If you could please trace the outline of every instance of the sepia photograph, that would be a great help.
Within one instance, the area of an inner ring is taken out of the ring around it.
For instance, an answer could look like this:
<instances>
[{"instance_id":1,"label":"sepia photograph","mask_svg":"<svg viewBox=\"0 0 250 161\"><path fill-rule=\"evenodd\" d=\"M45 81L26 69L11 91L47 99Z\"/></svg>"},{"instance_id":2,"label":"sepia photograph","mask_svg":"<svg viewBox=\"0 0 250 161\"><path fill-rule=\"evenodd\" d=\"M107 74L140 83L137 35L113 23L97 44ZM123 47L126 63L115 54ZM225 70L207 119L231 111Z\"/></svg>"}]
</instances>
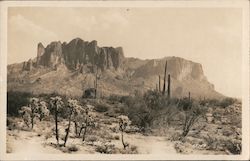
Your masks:
<instances>
[{"instance_id":1,"label":"sepia photograph","mask_svg":"<svg viewBox=\"0 0 250 161\"><path fill-rule=\"evenodd\" d=\"M169 1L122 1L118 2L106 1L67 1L37 2L33 1L17 2L5 1L0 3L1 7L1 130L1 159L55 159L57 155L65 159L138 159L194 159L198 158L205 159L209 156L213 159L249 159L249 32L249 1L225 1L221 3L217 1L196 2L180 1L176 3Z\"/></svg>"}]
</instances>

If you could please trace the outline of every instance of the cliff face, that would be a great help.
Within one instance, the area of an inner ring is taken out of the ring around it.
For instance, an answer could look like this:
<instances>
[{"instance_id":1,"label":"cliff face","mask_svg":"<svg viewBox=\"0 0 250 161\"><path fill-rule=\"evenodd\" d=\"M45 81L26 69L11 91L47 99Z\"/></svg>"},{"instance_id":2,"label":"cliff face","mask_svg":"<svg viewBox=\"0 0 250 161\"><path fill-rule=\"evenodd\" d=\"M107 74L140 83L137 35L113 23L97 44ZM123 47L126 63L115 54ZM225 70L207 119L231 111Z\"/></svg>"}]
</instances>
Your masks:
<instances>
[{"instance_id":1,"label":"cliff face","mask_svg":"<svg viewBox=\"0 0 250 161\"><path fill-rule=\"evenodd\" d=\"M201 64L186 60L182 58L176 57L167 57L169 58L161 59L156 59L148 61L147 63L137 69L134 75L134 76L139 77L146 77L149 75L162 75L165 67L166 59L167 61L167 73L171 75L171 77L175 79L180 81L185 80L190 80L192 79L201 81L207 78L204 75L203 70Z\"/></svg>"},{"instance_id":2,"label":"cliff face","mask_svg":"<svg viewBox=\"0 0 250 161\"><path fill-rule=\"evenodd\" d=\"M103 71L107 69L113 69L117 70L118 68L122 66L124 58L123 49L120 47L116 48L110 47L97 47L97 41L86 42L79 38L71 40L67 45L67 43L55 42L50 43L46 48L40 43L38 44L37 51L37 57L35 62L28 61L24 63L24 70L30 70L34 67L43 67L56 68L57 66L62 64L67 66L70 69L74 70L82 68L86 66L92 70L92 71L97 68Z\"/></svg>"}]
</instances>

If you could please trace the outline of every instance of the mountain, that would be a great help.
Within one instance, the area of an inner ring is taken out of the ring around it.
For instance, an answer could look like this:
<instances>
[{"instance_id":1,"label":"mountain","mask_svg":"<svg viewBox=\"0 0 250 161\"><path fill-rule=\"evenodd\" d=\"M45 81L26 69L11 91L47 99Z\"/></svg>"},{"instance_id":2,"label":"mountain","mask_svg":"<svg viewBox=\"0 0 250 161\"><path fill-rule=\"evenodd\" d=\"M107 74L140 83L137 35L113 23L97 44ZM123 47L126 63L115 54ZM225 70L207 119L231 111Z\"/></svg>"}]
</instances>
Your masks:
<instances>
[{"instance_id":1,"label":"mountain","mask_svg":"<svg viewBox=\"0 0 250 161\"><path fill-rule=\"evenodd\" d=\"M143 60L136 58L125 58L122 47L99 47L96 40L90 42L77 38L67 43L65 42L55 41L44 47L42 43L38 43L37 50L37 57L22 63L12 64L7 66L8 91L23 91L37 93L49 93L56 92L67 95L76 96L81 96L84 90L94 87L94 83L97 73L98 81L98 95L112 95L110 94L125 95L131 94L136 91L143 92L149 89L155 89L157 85L159 74L161 77L161 85L163 85L163 78L165 62L168 63L167 73L171 75L171 95L175 97L186 97L190 91L193 98L222 98L224 96L214 90L214 86L207 79L203 72L202 65L179 57L166 57L161 59Z\"/></svg>"}]
</instances>

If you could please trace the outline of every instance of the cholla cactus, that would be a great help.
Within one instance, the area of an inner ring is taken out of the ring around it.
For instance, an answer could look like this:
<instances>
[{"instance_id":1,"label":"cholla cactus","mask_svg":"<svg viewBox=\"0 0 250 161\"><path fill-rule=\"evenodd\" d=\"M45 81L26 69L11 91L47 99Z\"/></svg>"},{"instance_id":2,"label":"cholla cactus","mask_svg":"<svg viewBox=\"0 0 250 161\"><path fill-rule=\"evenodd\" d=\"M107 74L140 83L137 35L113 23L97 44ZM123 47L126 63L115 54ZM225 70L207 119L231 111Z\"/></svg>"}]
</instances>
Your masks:
<instances>
[{"instance_id":1,"label":"cholla cactus","mask_svg":"<svg viewBox=\"0 0 250 161\"><path fill-rule=\"evenodd\" d=\"M42 101L40 101L39 104L38 108L39 120L42 121L42 119L46 117L47 116L49 116L50 112L47 107L47 106L46 102Z\"/></svg>"},{"instance_id":2,"label":"cholla cactus","mask_svg":"<svg viewBox=\"0 0 250 161\"><path fill-rule=\"evenodd\" d=\"M84 111L85 112L83 108L81 108L83 107L79 105L77 106L76 106L75 110L73 112L73 119L75 126L75 133L76 137L78 134L80 137L80 133L78 133L78 127L80 126L79 123L82 122L84 114L83 116Z\"/></svg>"},{"instance_id":3,"label":"cholla cactus","mask_svg":"<svg viewBox=\"0 0 250 161\"><path fill-rule=\"evenodd\" d=\"M39 99L34 97L32 97L31 99L30 97L29 103L30 101L30 106L29 106L31 109L31 122L32 128L33 130L34 122L34 118L38 116L37 111L38 111L39 103Z\"/></svg>"},{"instance_id":4,"label":"cholla cactus","mask_svg":"<svg viewBox=\"0 0 250 161\"><path fill-rule=\"evenodd\" d=\"M131 122L128 117L124 115L120 115L119 117L118 115L119 123L119 130L121 131L122 143L125 150L126 148L128 145L128 144L124 142L124 139L123 134L126 129L131 123Z\"/></svg>"},{"instance_id":5,"label":"cholla cactus","mask_svg":"<svg viewBox=\"0 0 250 161\"><path fill-rule=\"evenodd\" d=\"M68 99L68 106L70 110L69 119L68 128L66 129L66 133L64 141L64 146L66 146L66 144L70 130L70 129L72 118L71 119L72 115L73 114L75 115L76 113L81 114L79 113L78 113L80 106L79 108L78 101L74 99Z\"/></svg>"},{"instance_id":6,"label":"cholla cactus","mask_svg":"<svg viewBox=\"0 0 250 161\"><path fill-rule=\"evenodd\" d=\"M55 97L51 97L50 100L50 104L53 109L54 109L55 117L55 123L56 129L55 127L56 132L56 136L57 144L59 144L59 140L58 125L58 110L62 108L64 104L61 97L57 96Z\"/></svg>"},{"instance_id":7,"label":"cholla cactus","mask_svg":"<svg viewBox=\"0 0 250 161\"><path fill-rule=\"evenodd\" d=\"M87 105L83 107L83 112L79 120L79 122L81 126L79 134L79 136L81 135L83 128L84 130L82 138L82 141L86 140L85 139L85 138L87 131L88 127L94 126L94 122L95 114L92 112L94 107L90 105Z\"/></svg>"},{"instance_id":8,"label":"cholla cactus","mask_svg":"<svg viewBox=\"0 0 250 161\"><path fill-rule=\"evenodd\" d=\"M39 103L39 99L34 97L33 97L29 99L29 104L28 106L24 106L19 110L19 114L21 114L24 120L25 124L29 127L29 124L31 124L31 128L33 129L34 123L34 119L39 116L37 112L38 112Z\"/></svg>"},{"instance_id":9,"label":"cholla cactus","mask_svg":"<svg viewBox=\"0 0 250 161\"><path fill-rule=\"evenodd\" d=\"M30 118L31 114L31 108L26 106L22 106L24 107L20 107L22 108L18 111L19 113L22 117L24 121L24 122L27 126L28 128L31 123L31 116Z\"/></svg>"}]
</instances>

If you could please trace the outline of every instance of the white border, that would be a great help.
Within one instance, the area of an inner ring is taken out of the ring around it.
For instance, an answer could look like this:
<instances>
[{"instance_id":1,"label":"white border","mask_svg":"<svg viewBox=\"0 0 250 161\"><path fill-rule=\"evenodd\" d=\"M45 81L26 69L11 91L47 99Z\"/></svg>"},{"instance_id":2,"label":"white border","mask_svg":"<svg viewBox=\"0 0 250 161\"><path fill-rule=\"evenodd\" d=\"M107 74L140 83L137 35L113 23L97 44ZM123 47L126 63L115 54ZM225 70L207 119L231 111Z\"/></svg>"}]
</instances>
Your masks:
<instances>
[{"instance_id":1,"label":"white border","mask_svg":"<svg viewBox=\"0 0 250 161\"><path fill-rule=\"evenodd\" d=\"M0 145L0 160L63 160L134 160L191 160L195 159L202 160L249 160L249 143L250 145L249 136L249 110L250 112L249 103L249 32L249 1L234 0L226 1L221 0L207 1L199 1L22 1L8 1L0 2L1 15L0 52L1 59L0 60L0 99L1 104L0 111L0 130L1 128L0 137L1 142ZM243 37L242 42L242 96L243 94L242 102L243 106L242 111L242 115L243 147L242 155L166 155L154 155L150 154L142 155L106 155L102 154L98 155L88 154L51 154L31 155L27 154L25 158L17 154L6 154L6 98L7 76L6 72L7 66L7 7L17 7L19 6L42 7L151 7L178 7L182 8L193 7L211 7L242 8L243 19L242 32Z\"/></svg>"}]
</instances>

